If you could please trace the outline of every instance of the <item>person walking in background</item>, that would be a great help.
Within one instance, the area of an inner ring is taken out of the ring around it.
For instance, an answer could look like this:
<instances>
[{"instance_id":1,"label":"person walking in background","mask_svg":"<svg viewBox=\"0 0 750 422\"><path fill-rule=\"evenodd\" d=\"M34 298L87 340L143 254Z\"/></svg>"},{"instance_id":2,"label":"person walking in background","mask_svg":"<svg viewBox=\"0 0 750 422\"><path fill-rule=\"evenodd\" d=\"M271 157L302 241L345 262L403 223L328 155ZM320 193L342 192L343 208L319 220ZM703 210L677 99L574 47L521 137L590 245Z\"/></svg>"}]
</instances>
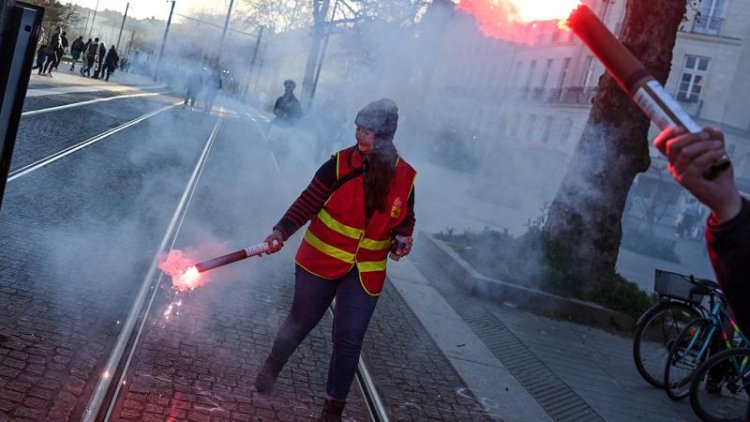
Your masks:
<instances>
[{"instance_id":1,"label":"person walking in background","mask_svg":"<svg viewBox=\"0 0 750 422\"><path fill-rule=\"evenodd\" d=\"M50 35L50 39L46 53L46 61L43 68L39 72L39 74L48 74L50 77L52 69L57 62L57 56L61 47L61 27L57 27L54 33Z\"/></svg>"},{"instance_id":2,"label":"person walking in background","mask_svg":"<svg viewBox=\"0 0 750 422\"><path fill-rule=\"evenodd\" d=\"M296 83L292 80L285 80L283 84L285 91L283 95L277 98L273 108L273 113L275 117L271 123L283 126L292 126L301 118L301 104L294 94Z\"/></svg>"},{"instance_id":3,"label":"person walking in background","mask_svg":"<svg viewBox=\"0 0 750 422\"><path fill-rule=\"evenodd\" d=\"M36 61L36 65L31 70L39 69L38 74L41 74L47 54L48 45L44 43L41 43L37 51Z\"/></svg>"},{"instance_id":4,"label":"person walking in background","mask_svg":"<svg viewBox=\"0 0 750 422\"><path fill-rule=\"evenodd\" d=\"M356 145L340 151L319 168L309 186L291 206L266 239L270 253L278 252L289 237L311 220L296 255L295 288L291 310L279 329L270 353L256 378L255 386L258 393L270 393L279 374L290 357L307 335L319 322L335 297L336 303L333 320L333 349L328 374L325 403L319 421L340 421L359 360L363 339L386 278L386 261L391 249L396 257L410 254L415 221L413 185L417 172L399 156L393 140L397 127L398 108L391 99L381 99L368 104L356 115Z\"/></svg>"},{"instance_id":5,"label":"person walking in background","mask_svg":"<svg viewBox=\"0 0 750 422\"><path fill-rule=\"evenodd\" d=\"M745 333L750 333L750 281L747 276L750 272L750 204L747 199L741 196L735 185L733 167L728 168L711 181L704 176L704 172L717 160L726 155L723 131L713 128L705 128L701 133L688 133L681 128L663 130L654 141L656 148L667 157L669 170L674 179L685 188L699 201L706 205L711 211L707 221L706 238L710 260L727 301L740 328Z\"/></svg>"},{"instance_id":6,"label":"person walking in background","mask_svg":"<svg viewBox=\"0 0 750 422\"><path fill-rule=\"evenodd\" d=\"M194 109L196 99L203 86L203 77L202 73L198 70L194 70L189 76L186 82L185 87L186 91L182 108L184 109L189 103L192 111L193 107Z\"/></svg>"},{"instance_id":7,"label":"person walking in background","mask_svg":"<svg viewBox=\"0 0 750 422\"><path fill-rule=\"evenodd\" d=\"M676 230L676 234L679 238L692 239L694 238L693 233L694 226L700 221L702 215L700 206L693 196L685 200L679 214Z\"/></svg>"},{"instance_id":8,"label":"person walking in background","mask_svg":"<svg viewBox=\"0 0 750 422\"><path fill-rule=\"evenodd\" d=\"M69 41L67 35L65 31L63 31L60 37L60 44L59 48L57 52L56 61L54 65L54 69L57 70L60 63L61 62L66 50L69 45Z\"/></svg>"},{"instance_id":9,"label":"person walking in background","mask_svg":"<svg viewBox=\"0 0 750 422\"><path fill-rule=\"evenodd\" d=\"M104 71L106 71L106 76L104 77L105 81L108 81L110 76L116 69L119 61L119 56L116 50L115 45L112 45L106 56L104 61L105 63Z\"/></svg>"},{"instance_id":10,"label":"person walking in background","mask_svg":"<svg viewBox=\"0 0 750 422\"><path fill-rule=\"evenodd\" d=\"M219 64L215 59L209 69L209 73L206 79L205 84L206 93L205 94L205 104L204 113L208 113L212 110L214 102L218 93L223 87L221 76L221 72Z\"/></svg>"},{"instance_id":11,"label":"person walking in background","mask_svg":"<svg viewBox=\"0 0 750 422\"><path fill-rule=\"evenodd\" d=\"M72 61L70 71L74 71L76 62L80 59L81 55L85 50L85 44L83 41L83 36L79 36L78 38L74 40L71 46L71 51Z\"/></svg>"},{"instance_id":12,"label":"person walking in background","mask_svg":"<svg viewBox=\"0 0 750 422\"><path fill-rule=\"evenodd\" d=\"M106 46L104 41L99 43L98 50L97 67L95 71L93 78L95 79L104 78L104 72L105 58L107 51Z\"/></svg>"},{"instance_id":13,"label":"person walking in background","mask_svg":"<svg viewBox=\"0 0 750 422\"><path fill-rule=\"evenodd\" d=\"M95 38L93 42L90 38L87 43L86 48L86 66L81 66L81 74L91 78L91 69L94 65L99 48L99 39Z\"/></svg>"}]
</instances>

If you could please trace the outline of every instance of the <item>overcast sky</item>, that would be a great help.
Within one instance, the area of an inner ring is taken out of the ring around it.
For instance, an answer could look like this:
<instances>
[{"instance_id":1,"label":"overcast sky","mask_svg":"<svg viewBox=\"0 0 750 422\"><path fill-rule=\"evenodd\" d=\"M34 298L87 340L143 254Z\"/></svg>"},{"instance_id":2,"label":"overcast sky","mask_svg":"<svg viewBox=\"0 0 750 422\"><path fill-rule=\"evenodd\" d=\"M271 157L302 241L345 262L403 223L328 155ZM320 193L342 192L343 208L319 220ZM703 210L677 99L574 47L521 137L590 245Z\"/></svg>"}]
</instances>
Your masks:
<instances>
[{"instance_id":1,"label":"overcast sky","mask_svg":"<svg viewBox=\"0 0 750 422\"><path fill-rule=\"evenodd\" d=\"M153 16L158 19L167 19L171 3L167 0L99 0L99 10L109 9L124 12L128 1L130 4L128 15L137 18L147 18ZM209 10L217 14L225 14L230 0L176 0L175 13L184 14L190 14L194 12L205 10ZM98 0L71 0L70 3L76 4L94 9ZM235 0L235 9L236 9L240 0Z\"/></svg>"}]
</instances>

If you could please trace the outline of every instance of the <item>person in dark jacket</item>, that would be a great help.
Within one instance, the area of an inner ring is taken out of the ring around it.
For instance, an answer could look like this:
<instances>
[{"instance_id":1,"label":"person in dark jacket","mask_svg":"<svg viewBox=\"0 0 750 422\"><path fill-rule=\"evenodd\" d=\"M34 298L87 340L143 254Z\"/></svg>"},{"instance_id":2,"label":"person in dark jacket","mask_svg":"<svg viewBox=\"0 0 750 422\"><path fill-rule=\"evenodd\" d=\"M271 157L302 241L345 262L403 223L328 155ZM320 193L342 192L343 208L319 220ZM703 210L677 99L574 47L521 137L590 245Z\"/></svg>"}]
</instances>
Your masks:
<instances>
[{"instance_id":1,"label":"person in dark jacket","mask_svg":"<svg viewBox=\"0 0 750 422\"><path fill-rule=\"evenodd\" d=\"M85 50L85 44L83 41L83 36L79 36L78 38L74 40L71 46L71 50L72 62L70 69L70 71L74 71L76 62L80 59L82 54Z\"/></svg>"},{"instance_id":2,"label":"person in dark jacket","mask_svg":"<svg viewBox=\"0 0 750 422\"><path fill-rule=\"evenodd\" d=\"M38 74L41 74L44 64L44 62L47 56L47 51L48 47L46 43L41 43L37 51L36 61L36 65L31 69L34 70L39 69Z\"/></svg>"},{"instance_id":3,"label":"person in dark jacket","mask_svg":"<svg viewBox=\"0 0 750 422\"><path fill-rule=\"evenodd\" d=\"M60 37L60 45L57 52L56 61L54 65L55 71L57 69L65 53L65 52L69 45L69 41L67 35L65 31L63 31Z\"/></svg>"},{"instance_id":4,"label":"person in dark jacket","mask_svg":"<svg viewBox=\"0 0 750 422\"><path fill-rule=\"evenodd\" d=\"M106 72L105 81L108 81L110 76L116 69L119 61L119 56L116 49L115 45L112 45L107 54L104 60L104 64L105 63L103 72Z\"/></svg>"},{"instance_id":5,"label":"person in dark jacket","mask_svg":"<svg viewBox=\"0 0 750 422\"><path fill-rule=\"evenodd\" d=\"M292 126L301 116L301 104L294 94L296 83L292 80L285 80L283 84L285 91L283 95L277 98L273 108L273 113L275 116L271 124L277 124L283 126Z\"/></svg>"},{"instance_id":6,"label":"person in dark jacket","mask_svg":"<svg viewBox=\"0 0 750 422\"><path fill-rule=\"evenodd\" d=\"M61 27L57 27L54 33L50 37L50 41L47 50L46 61L43 68L39 70L39 74L46 74L50 76L53 68L56 63L57 63L59 51L61 47Z\"/></svg>"},{"instance_id":7,"label":"person in dark jacket","mask_svg":"<svg viewBox=\"0 0 750 422\"><path fill-rule=\"evenodd\" d=\"M190 75L187 80L185 86L186 93L184 99L182 108L184 109L189 103L192 110L195 105L195 101L197 97L203 86L203 76L201 70L194 70Z\"/></svg>"},{"instance_id":8,"label":"person in dark jacket","mask_svg":"<svg viewBox=\"0 0 750 422\"><path fill-rule=\"evenodd\" d=\"M97 66L93 79L104 78L104 73L105 59L107 51L106 46L104 41L99 43L98 51Z\"/></svg>"},{"instance_id":9,"label":"person in dark jacket","mask_svg":"<svg viewBox=\"0 0 750 422\"><path fill-rule=\"evenodd\" d=\"M85 50L86 54L86 65L81 67L81 74L86 76L91 77L91 70L95 63L96 58L99 48L99 39L95 38L92 42L91 38L86 44Z\"/></svg>"},{"instance_id":10,"label":"person in dark jacket","mask_svg":"<svg viewBox=\"0 0 750 422\"><path fill-rule=\"evenodd\" d=\"M270 393L279 374L290 357L307 335L319 322L335 297L336 303L333 319L333 348L327 380L325 402L319 421L333 422L340 421L359 360L363 339L386 279L387 257L396 258L410 254L415 221L413 184L417 173L399 154L393 142L398 120L398 109L394 101L384 98L367 104L356 116L356 144L337 153L319 168L309 186L290 207L266 239L271 254L279 251L287 239L310 220L309 225L295 258L296 263L294 297L289 314L279 329L270 352L255 382L256 391L263 394Z\"/></svg>"},{"instance_id":11,"label":"person in dark jacket","mask_svg":"<svg viewBox=\"0 0 750 422\"><path fill-rule=\"evenodd\" d=\"M708 218L706 231L707 247L713 268L738 325L744 334L750 334L750 258L750 206L747 199L742 197L735 185L732 166L713 180L706 179L703 174L714 161L726 155L723 132L714 128L705 128L702 132L695 134L686 133L685 129L677 128L665 130L655 139L654 143L658 150L668 158L670 172L676 181L684 187L712 211Z\"/></svg>"},{"instance_id":12,"label":"person in dark jacket","mask_svg":"<svg viewBox=\"0 0 750 422\"><path fill-rule=\"evenodd\" d=\"M205 79L205 102L204 113L210 113L218 93L223 87L221 75L221 70L218 61L216 59L208 70L208 74Z\"/></svg>"}]
</instances>

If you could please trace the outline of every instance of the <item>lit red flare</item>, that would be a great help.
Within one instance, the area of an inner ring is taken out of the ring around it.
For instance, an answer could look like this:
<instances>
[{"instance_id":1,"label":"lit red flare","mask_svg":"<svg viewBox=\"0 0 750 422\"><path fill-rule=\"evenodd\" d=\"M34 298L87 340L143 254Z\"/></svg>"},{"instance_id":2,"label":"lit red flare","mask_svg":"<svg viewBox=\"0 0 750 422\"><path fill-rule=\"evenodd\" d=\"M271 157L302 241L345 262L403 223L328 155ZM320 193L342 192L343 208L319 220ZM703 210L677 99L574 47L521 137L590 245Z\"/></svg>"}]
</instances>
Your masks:
<instances>
[{"instance_id":1,"label":"lit red flare","mask_svg":"<svg viewBox=\"0 0 750 422\"><path fill-rule=\"evenodd\" d=\"M173 287L180 291L193 290L207 283L205 277L201 277L201 273L219 267L251 257L261 255L270 249L266 242L259 244L208 260L196 264L194 259L187 257L183 251L179 250L172 250L163 261L159 263L159 269L172 278Z\"/></svg>"},{"instance_id":2,"label":"lit red flare","mask_svg":"<svg viewBox=\"0 0 750 422\"><path fill-rule=\"evenodd\" d=\"M534 22L557 20L555 21L564 21L573 10L580 4L580 0L460 0L456 8L472 15L478 22L481 30L485 35L516 42L525 42L527 25Z\"/></svg>"},{"instance_id":3,"label":"lit red flare","mask_svg":"<svg viewBox=\"0 0 750 422\"><path fill-rule=\"evenodd\" d=\"M185 291L192 290L206 283L201 278L199 273L195 265L195 260L189 257L181 250L172 250L163 261L159 263L158 267L166 274L171 277L173 287L180 291Z\"/></svg>"}]
</instances>

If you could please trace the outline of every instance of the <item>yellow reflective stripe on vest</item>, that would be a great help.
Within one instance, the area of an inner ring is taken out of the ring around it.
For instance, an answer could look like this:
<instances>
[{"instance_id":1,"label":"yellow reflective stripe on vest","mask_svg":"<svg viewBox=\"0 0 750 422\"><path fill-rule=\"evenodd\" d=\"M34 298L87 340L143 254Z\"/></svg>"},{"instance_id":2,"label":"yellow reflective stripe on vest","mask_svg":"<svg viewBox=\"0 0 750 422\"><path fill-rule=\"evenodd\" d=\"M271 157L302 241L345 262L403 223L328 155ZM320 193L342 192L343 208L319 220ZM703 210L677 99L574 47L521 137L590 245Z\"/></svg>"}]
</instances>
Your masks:
<instances>
[{"instance_id":1,"label":"yellow reflective stripe on vest","mask_svg":"<svg viewBox=\"0 0 750 422\"><path fill-rule=\"evenodd\" d=\"M369 250L375 251L389 249L391 245L391 240L379 241L374 240L370 239L364 238L360 242L360 247Z\"/></svg>"},{"instance_id":2,"label":"yellow reflective stripe on vest","mask_svg":"<svg viewBox=\"0 0 750 422\"><path fill-rule=\"evenodd\" d=\"M382 261L362 262L357 262L357 267L360 273L367 272L386 271L386 260Z\"/></svg>"},{"instance_id":3,"label":"yellow reflective stripe on vest","mask_svg":"<svg viewBox=\"0 0 750 422\"><path fill-rule=\"evenodd\" d=\"M332 230L345 236L354 239L359 239L363 235L364 231L341 223L334 219L325 209L321 209L318 215L319 220Z\"/></svg>"},{"instance_id":4,"label":"yellow reflective stripe on vest","mask_svg":"<svg viewBox=\"0 0 750 422\"><path fill-rule=\"evenodd\" d=\"M354 254L344 251L338 248L332 246L326 243L314 235L308 230L305 235L304 238L311 246L323 253L330 256L345 262L351 264L355 262L355 258Z\"/></svg>"}]
</instances>

